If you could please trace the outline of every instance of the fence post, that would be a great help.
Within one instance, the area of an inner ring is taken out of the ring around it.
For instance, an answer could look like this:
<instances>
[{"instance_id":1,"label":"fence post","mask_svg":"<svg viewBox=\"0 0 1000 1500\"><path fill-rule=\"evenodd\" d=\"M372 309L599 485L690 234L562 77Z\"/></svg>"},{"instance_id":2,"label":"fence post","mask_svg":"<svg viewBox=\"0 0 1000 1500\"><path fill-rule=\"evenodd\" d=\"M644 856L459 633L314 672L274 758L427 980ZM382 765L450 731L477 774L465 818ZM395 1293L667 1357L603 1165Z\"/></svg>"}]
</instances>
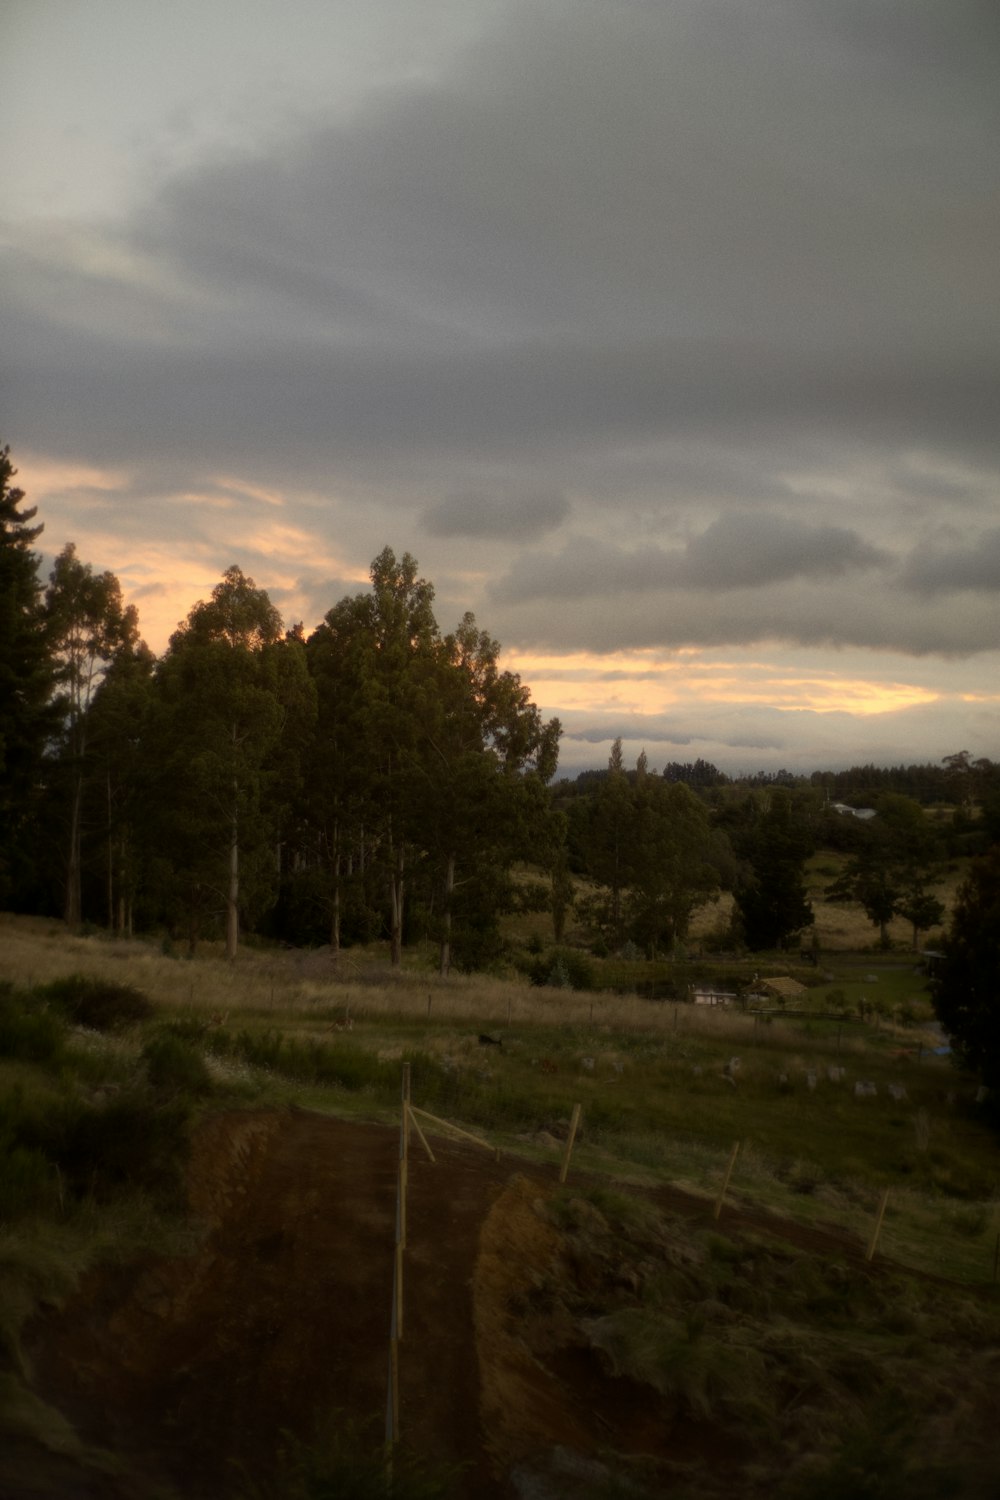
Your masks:
<instances>
[{"instance_id":1,"label":"fence post","mask_svg":"<svg viewBox=\"0 0 1000 1500\"><path fill-rule=\"evenodd\" d=\"M565 1183L581 1114L581 1105L577 1102L573 1107L569 1130L559 1175L560 1184Z\"/></svg>"},{"instance_id":2,"label":"fence post","mask_svg":"<svg viewBox=\"0 0 1000 1500\"><path fill-rule=\"evenodd\" d=\"M741 1143L737 1141L732 1148L721 1190L715 1203L713 1216L716 1221L720 1218L724 1200L735 1164Z\"/></svg>"},{"instance_id":3,"label":"fence post","mask_svg":"<svg viewBox=\"0 0 1000 1500\"><path fill-rule=\"evenodd\" d=\"M888 1187L883 1190L873 1232L866 1251L866 1260L870 1262L874 1257L881 1231L889 1193Z\"/></svg>"}]
</instances>

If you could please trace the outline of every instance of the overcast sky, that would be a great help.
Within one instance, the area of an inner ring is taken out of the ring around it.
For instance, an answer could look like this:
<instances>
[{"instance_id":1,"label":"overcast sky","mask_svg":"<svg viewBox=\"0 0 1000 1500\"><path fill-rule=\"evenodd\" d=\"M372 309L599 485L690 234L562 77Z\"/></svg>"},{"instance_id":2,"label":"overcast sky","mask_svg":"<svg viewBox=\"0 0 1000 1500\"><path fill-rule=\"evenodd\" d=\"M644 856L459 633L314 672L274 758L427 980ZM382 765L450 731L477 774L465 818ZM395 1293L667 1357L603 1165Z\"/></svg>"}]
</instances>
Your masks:
<instances>
[{"instance_id":1,"label":"overcast sky","mask_svg":"<svg viewBox=\"0 0 1000 1500\"><path fill-rule=\"evenodd\" d=\"M4 72L0 432L42 521L47 562L70 539L96 568L116 571L154 649L234 561L266 588L286 619L313 627L345 593L358 591L383 545L416 555L446 629L471 607L547 711L563 719L562 772L605 763L614 736L655 765L703 756L730 771L936 760L959 749L1000 759L1000 9L993 0L285 0L5 0L0 26Z\"/></svg>"}]
</instances>

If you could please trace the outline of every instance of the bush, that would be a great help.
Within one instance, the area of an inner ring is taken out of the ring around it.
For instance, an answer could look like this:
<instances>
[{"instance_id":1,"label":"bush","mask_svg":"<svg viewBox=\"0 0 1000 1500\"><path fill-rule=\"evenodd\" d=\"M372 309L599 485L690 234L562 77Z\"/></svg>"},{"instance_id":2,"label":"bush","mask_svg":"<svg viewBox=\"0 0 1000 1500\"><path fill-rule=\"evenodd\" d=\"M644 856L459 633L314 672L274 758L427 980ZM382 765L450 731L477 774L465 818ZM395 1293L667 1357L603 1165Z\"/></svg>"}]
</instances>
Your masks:
<instances>
[{"instance_id":1,"label":"bush","mask_svg":"<svg viewBox=\"0 0 1000 1500\"><path fill-rule=\"evenodd\" d=\"M152 1038L144 1047L142 1055L150 1085L158 1091L165 1093L185 1093L195 1096L208 1095L212 1089L212 1081L202 1055L191 1042L168 1032Z\"/></svg>"},{"instance_id":2,"label":"bush","mask_svg":"<svg viewBox=\"0 0 1000 1500\"><path fill-rule=\"evenodd\" d=\"M43 1154L60 1170L70 1191L78 1197L92 1196L105 1201L124 1188L138 1188L169 1197L178 1189L188 1152L188 1110L176 1100L164 1104L142 1091L130 1091L96 1106L79 1099L68 1099L41 1117L23 1121L17 1133L20 1145Z\"/></svg>"},{"instance_id":3,"label":"bush","mask_svg":"<svg viewBox=\"0 0 1000 1500\"><path fill-rule=\"evenodd\" d=\"M130 986L75 975L51 983L38 992L58 1006L72 1023L103 1032L114 1031L147 1019L155 1013L153 1005L142 993Z\"/></svg>"},{"instance_id":4,"label":"bush","mask_svg":"<svg viewBox=\"0 0 1000 1500\"><path fill-rule=\"evenodd\" d=\"M54 1166L42 1151L17 1144L8 1130L0 1136L0 1223L9 1222L28 1213L52 1211L58 1202L58 1181Z\"/></svg>"},{"instance_id":5,"label":"bush","mask_svg":"<svg viewBox=\"0 0 1000 1500\"><path fill-rule=\"evenodd\" d=\"M32 1062L45 1062L55 1060L62 1051L64 1029L56 1017L38 1007L28 998L16 995L11 985L5 985L0 990L0 1057Z\"/></svg>"}]
</instances>

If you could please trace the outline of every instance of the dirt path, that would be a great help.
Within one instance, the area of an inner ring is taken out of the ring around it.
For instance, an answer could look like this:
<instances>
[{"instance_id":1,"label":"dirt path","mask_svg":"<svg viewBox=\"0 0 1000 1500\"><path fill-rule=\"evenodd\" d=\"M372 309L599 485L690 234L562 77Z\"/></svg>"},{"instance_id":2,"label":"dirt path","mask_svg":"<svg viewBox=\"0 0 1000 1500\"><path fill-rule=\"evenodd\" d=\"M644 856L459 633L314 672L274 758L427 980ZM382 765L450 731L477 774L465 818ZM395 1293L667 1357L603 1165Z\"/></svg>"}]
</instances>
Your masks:
<instances>
[{"instance_id":1,"label":"dirt path","mask_svg":"<svg viewBox=\"0 0 1000 1500\"><path fill-rule=\"evenodd\" d=\"M186 1497L217 1497L235 1488L241 1471L251 1479L270 1473L283 1430L308 1438L327 1415L384 1424L395 1214L398 1135L385 1127L342 1123L306 1113L220 1117L200 1133L192 1173L194 1207L213 1227L194 1259L161 1261L129 1275L95 1275L59 1316L35 1331L37 1387L67 1415L87 1439L120 1454L140 1456L143 1469L169 1478ZM470 1463L481 1495L497 1494L485 1470L478 1418L478 1380L470 1294L480 1225L504 1179L486 1153L436 1142L437 1166L415 1160L411 1171L406 1333L401 1360L402 1432L414 1449L431 1457Z\"/></svg>"}]
</instances>

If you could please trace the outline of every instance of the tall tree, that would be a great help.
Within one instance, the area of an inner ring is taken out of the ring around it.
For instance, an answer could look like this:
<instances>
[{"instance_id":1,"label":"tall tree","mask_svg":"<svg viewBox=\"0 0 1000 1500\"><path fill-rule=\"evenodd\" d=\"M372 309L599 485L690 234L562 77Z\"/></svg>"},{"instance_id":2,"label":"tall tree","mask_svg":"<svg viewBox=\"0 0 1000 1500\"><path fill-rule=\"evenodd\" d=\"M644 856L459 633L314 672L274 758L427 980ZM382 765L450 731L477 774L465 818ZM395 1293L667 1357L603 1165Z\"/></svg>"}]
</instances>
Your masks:
<instances>
[{"instance_id":1,"label":"tall tree","mask_svg":"<svg viewBox=\"0 0 1000 1500\"><path fill-rule=\"evenodd\" d=\"M112 660L96 691L90 713L89 740L96 807L102 808L104 829L106 922L110 931L131 936L139 878L139 855L135 835L142 791L145 758L150 749L149 719L152 710L155 657L141 641L134 649L124 649Z\"/></svg>"},{"instance_id":2,"label":"tall tree","mask_svg":"<svg viewBox=\"0 0 1000 1500\"><path fill-rule=\"evenodd\" d=\"M54 679L39 571L40 560L31 547L43 530L42 524L31 525L38 508L23 506L24 492L10 483L16 474L6 446L0 449L0 905L16 904L19 890L27 884L32 863L31 835L42 784L42 759L46 741L56 725L52 702Z\"/></svg>"},{"instance_id":3,"label":"tall tree","mask_svg":"<svg viewBox=\"0 0 1000 1500\"><path fill-rule=\"evenodd\" d=\"M786 788L776 787L763 794L754 792L747 800L741 825L731 833L736 852L744 862L744 873L735 886L734 897L747 947L753 951L782 948L815 920L806 892L803 874L804 861L815 849L811 824L800 802Z\"/></svg>"},{"instance_id":4,"label":"tall tree","mask_svg":"<svg viewBox=\"0 0 1000 1500\"><path fill-rule=\"evenodd\" d=\"M78 924L82 915L82 852L83 810L90 707L105 667L120 653L136 649L138 642L138 616L134 605L124 606L119 581L111 571L98 574L77 558L75 544L69 542L55 561L46 595L47 620L60 690L58 701L64 719L57 761L66 779L68 794L68 826L64 913L67 923Z\"/></svg>"},{"instance_id":5,"label":"tall tree","mask_svg":"<svg viewBox=\"0 0 1000 1500\"><path fill-rule=\"evenodd\" d=\"M235 566L228 569L209 600L197 603L172 637L157 674L157 705L153 721L154 735L163 752L158 764L157 805L151 812L159 844L166 854L160 874L185 910L190 944L195 942L206 907L224 911L226 955L233 960L238 950L241 906L266 905L276 884L273 810L268 802L269 778L280 748L285 717L283 670L290 664L298 687L306 681L302 646L283 641L281 618L265 592Z\"/></svg>"},{"instance_id":6,"label":"tall tree","mask_svg":"<svg viewBox=\"0 0 1000 1500\"><path fill-rule=\"evenodd\" d=\"M711 900L720 887L719 873L707 810L695 793L683 783L667 783L643 767L636 778L633 793L633 834L626 860L627 893L625 905L629 935L654 957L662 948L670 948L686 939L693 910Z\"/></svg>"}]
</instances>

